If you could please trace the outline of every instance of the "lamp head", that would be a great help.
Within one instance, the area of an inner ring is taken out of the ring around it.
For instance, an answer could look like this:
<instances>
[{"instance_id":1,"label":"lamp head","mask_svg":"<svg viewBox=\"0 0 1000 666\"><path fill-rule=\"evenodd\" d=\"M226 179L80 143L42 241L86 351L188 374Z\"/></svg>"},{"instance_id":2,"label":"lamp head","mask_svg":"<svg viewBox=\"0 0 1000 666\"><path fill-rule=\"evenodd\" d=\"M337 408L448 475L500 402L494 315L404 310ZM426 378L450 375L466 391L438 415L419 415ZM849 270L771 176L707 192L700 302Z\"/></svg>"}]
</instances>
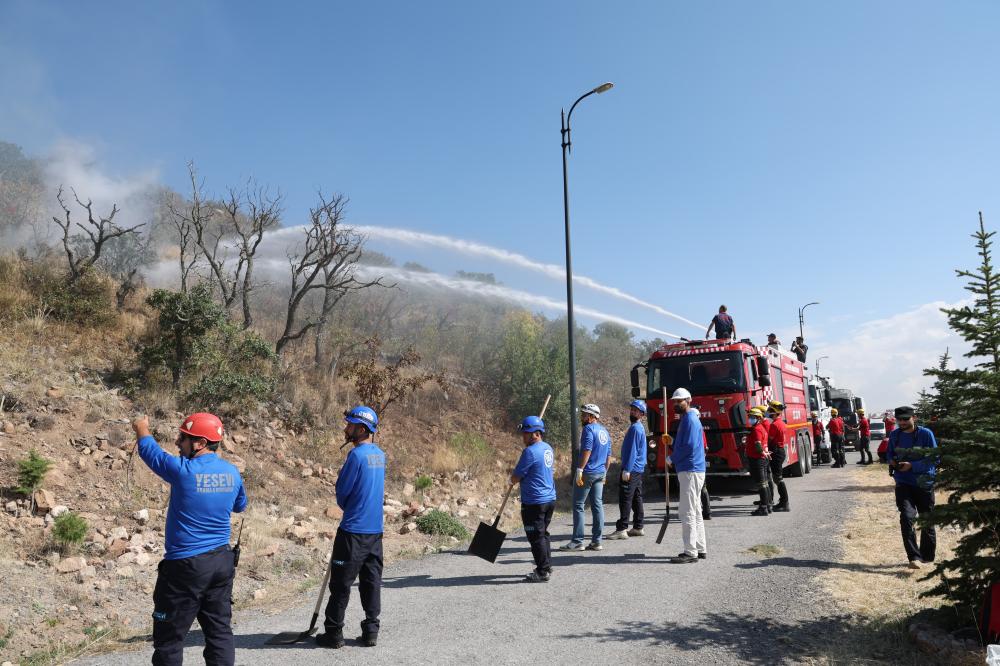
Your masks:
<instances>
[{"instance_id":1,"label":"lamp head","mask_svg":"<svg viewBox=\"0 0 1000 666\"><path fill-rule=\"evenodd\" d=\"M595 88L592 92L599 94L601 94L613 88L614 84L611 82L607 82Z\"/></svg>"}]
</instances>

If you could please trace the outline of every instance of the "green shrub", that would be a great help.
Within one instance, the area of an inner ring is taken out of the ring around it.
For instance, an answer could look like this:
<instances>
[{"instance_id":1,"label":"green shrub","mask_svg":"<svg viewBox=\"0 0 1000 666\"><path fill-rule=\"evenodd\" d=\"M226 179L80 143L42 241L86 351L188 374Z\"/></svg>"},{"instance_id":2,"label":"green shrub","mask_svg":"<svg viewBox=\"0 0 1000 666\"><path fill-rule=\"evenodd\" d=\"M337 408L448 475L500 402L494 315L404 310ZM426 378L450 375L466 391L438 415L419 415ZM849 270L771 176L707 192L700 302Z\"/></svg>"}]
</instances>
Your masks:
<instances>
[{"instance_id":1,"label":"green shrub","mask_svg":"<svg viewBox=\"0 0 1000 666\"><path fill-rule=\"evenodd\" d=\"M415 479L414 484L415 488L422 491L428 489L433 485L433 480L431 476L425 475L420 475Z\"/></svg>"},{"instance_id":2,"label":"green shrub","mask_svg":"<svg viewBox=\"0 0 1000 666\"><path fill-rule=\"evenodd\" d=\"M115 283L106 275L98 269L89 269L74 283L70 284L67 274L47 260L22 262L24 273L24 284L37 300L39 306L47 310L54 319L88 327L104 327L116 320Z\"/></svg>"},{"instance_id":3,"label":"green shrub","mask_svg":"<svg viewBox=\"0 0 1000 666\"><path fill-rule=\"evenodd\" d=\"M461 523L449 514L438 510L434 509L419 517L416 521L418 530L424 533L432 535L452 536L463 540L469 538L469 532Z\"/></svg>"},{"instance_id":4,"label":"green shrub","mask_svg":"<svg viewBox=\"0 0 1000 666\"><path fill-rule=\"evenodd\" d=\"M32 449L26 459L18 461L18 492L30 496L40 487L45 475L52 465L51 461L48 460L39 455L36 450Z\"/></svg>"},{"instance_id":5,"label":"green shrub","mask_svg":"<svg viewBox=\"0 0 1000 666\"><path fill-rule=\"evenodd\" d=\"M460 432L451 436L449 440L449 446L467 462L478 462L484 459L489 459L493 457L490 446L484 436L474 433Z\"/></svg>"},{"instance_id":6,"label":"green shrub","mask_svg":"<svg viewBox=\"0 0 1000 666\"><path fill-rule=\"evenodd\" d=\"M77 545L83 540L86 534L88 526L86 521L82 517L75 513L70 511L60 515L55 519L52 530L52 534L53 538L64 550Z\"/></svg>"}]
</instances>

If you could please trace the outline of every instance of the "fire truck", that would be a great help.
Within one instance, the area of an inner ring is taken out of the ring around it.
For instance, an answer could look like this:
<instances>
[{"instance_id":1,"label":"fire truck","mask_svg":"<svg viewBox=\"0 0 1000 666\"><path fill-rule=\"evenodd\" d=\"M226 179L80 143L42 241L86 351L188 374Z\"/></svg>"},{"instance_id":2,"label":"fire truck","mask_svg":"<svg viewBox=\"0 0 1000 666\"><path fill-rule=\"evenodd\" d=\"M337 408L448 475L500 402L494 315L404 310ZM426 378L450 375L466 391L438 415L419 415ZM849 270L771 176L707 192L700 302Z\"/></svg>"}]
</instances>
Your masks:
<instances>
[{"instance_id":1,"label":"fire truck","mask_svg":"<svg viewBox=\"0 0 1000 666\"><path fill-rule=\"evenodd\" d=\"M744 440L750 429L747 414L749 409L775 399L785 404L785 420L789 429L789 441L787 445L786 476L798 477L808 473L812 466L812 447L805 367L794 355L775 347L753 345L748 338L736 342L721 340L697 340L665 345L654 351L648 360L635 366L631 372L632 396L641 397L640 369L644 369L646 377L645 397L649 429L653 434L647 454L650 476L663 478L665 468L666 446L658 446L657 442L672 441L664 437L664 425L671 439L676 434L680 416L671 412L670 397L677 388L687 388L693 396L692 403L698 411L707 441L706 462L708 476L749 476Z\"/></svg>"}]
</instances>

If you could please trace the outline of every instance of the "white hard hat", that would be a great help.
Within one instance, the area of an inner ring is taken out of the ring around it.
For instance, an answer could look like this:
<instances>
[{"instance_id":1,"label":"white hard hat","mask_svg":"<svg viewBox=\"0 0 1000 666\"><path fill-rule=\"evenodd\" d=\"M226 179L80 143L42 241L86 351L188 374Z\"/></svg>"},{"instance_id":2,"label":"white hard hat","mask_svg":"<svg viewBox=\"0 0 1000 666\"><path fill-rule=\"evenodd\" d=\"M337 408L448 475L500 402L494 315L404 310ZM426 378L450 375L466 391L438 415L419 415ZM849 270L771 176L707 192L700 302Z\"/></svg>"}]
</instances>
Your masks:
<instances>
[{"instance_id":1,"label":"white hard hat","mask_svg":"<svg viewBox=\"0 0 1000 666\"><path fill-rule=\"evenodd\" d=\"M581 407L581 412L590 414L600 419L600 410L597 405L588 403Z\"/></svg>"},{"instance_id":2,"label":"white hard hat","mask_svg":"<svg viewBox=\"0 0 1000 666\"><path fill-rule=\"evenodd\" d=\"M673 400L689 400L692 398L691 394L687 389L683 388L676 389L671 398Z\"/></svg>"}]
</instances>

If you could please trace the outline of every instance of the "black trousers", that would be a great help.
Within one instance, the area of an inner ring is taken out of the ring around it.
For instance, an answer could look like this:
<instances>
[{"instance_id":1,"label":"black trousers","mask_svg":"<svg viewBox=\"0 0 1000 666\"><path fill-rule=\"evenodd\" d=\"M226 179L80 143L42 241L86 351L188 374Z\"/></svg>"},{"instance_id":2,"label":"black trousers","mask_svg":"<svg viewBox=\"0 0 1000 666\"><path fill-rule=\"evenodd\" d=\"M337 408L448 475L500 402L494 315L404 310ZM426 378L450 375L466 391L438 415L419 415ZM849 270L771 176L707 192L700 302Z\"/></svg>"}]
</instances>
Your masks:
<instances>
[{"instance_id":1,"label":"black trousers","mask_svg":"<svg viewBox=\"0 0 1000 666\"><path fill-rule=\"evenodd\" d=\"M787 454L784 448L775 447L771 452L771 457L769 463L771 477L769 480L769 494L773 501L774 492L773 485L777 485L779 500L779 504L788 505L788 495L786 487L782 477L783 469Z\"/></svg>"},{"instance_id":2,"label":"black trousers","mask_svg":"<svg viewBox=\"0 0 1000 666\"><path fill-rule=\"evenodd\" d=\"M823 440L822 435L817 435L813 434L813 456L817 463L821 462L822 456L822 450L821 445Z\"/></svg>"},{"instance_id":3,"label":"black trousers","mask_svg":"<svg viewBox=\"0 0 1000 666\"><path fill-rule=\"evenodd\" d=\"M831 435L831 446L833 459L835 463L842 465L846 464L845 445L845 439L843 435Z\"/></svg>"},{"instance_id":4,"label":"black trousers","mask_svg":"<svg viewBox=\"0 0 1000 666\"><path fill-rule=\"evenodd\" d=\"M381 609L380 597L383 566L383 534L358 534L338 529L333 548L331 574L329 586L330 598L325 611L325 631L332 634L342 634L352 585L359 578L359 592L366 619L361 622L363 635L377 635L380 627L379 617Z\"/></svg>"},{"instance_id":5,"label":"black trousers","mask_svg":"<svg viewBox=\"0 0 1000 666\"><path fill-rule=\"evenodd\" d=\"M535 505L522 505L521 513L526 535L538 573L551 573L551 548L550 535L548 529L553 515L555 503L551 502L545 504Z\"/></svg>"},{"instance_id":6,"label":"black trousers","mask_svg":"<svg viewBox=\"0 0 1000 666\"><path fill-rule=\"evenodd\" d=\"M870 449L870 437L861 436L858 445L858 450L860 453L860 462L864 463L867 455L867 462L872 464L873 458Z\"/></svg>"},{"instance_id":7,"label":"black trousers","mask_svg":"<svg viewBox=\"0 0 1000 666\"><path fill-rule=\"evenodd\" d=\"M622 481L619 486L619 500L620 518L616 523L616 530L620 531L628 528L631 512L633 520L633 529L643 529L644 514L642 490L643 486L643 473L632 472L628 482Z\"/></svg>"},{"instance_id":8,"label":"black trousers","mask_svg":"<svg viewBox=\"0 0 1000 666\"><path fill-rule=\"evenodd\" d=\"M705 482L702 486L700 497L703 519L711 517L710 497L707 486L708 484L708 480L706 476Z\"/></svg>"},{"instance_id":9,"label":"black trousers","mask_svg":"<svg viewBox=\"0 0 1000 666\"><path fill-rule=\"evenodd\" d=\"M914 523L918 515L923 516L931 511L934 505L934 490L923 490L917 487L902 483L897 483L895 487L895 495L897 507L900 512L900 524L902 537L908 560L920 559L925 562L933 562L935 557L936 543L936 529L932 526L928 526L921 530L919 548L914 528Z\"/></svg>"},{"instance_id":10,"label":"black trousers","mask_svg":"<svg viewBox=\"0 0 1000 666\"><path fill-rule=\"evenodd\" d=\"M760 496L761 506L766 506L772 504L772 499L768 481L768 461L764 458L747 458L748 465L751 478L758 491Z\"/></svg>"},{"instance_id":11,"label":"black trousers","mask_svg":"<svg viewBox=\"0 0 1000 666\"><path fill-rule=\"evenodd\" d=\"M196 617L204 633L205 646L203 655L206 666L232 666L235 661L235 648L231 625L231 592L235 573L233 553L227 545L189 558L175 560L163 560L159 563L157 580L154 591L153 636L154 652L151 663L155 666L173 666L182 664L184 639Z\"/></svg>"}]
</instances>

